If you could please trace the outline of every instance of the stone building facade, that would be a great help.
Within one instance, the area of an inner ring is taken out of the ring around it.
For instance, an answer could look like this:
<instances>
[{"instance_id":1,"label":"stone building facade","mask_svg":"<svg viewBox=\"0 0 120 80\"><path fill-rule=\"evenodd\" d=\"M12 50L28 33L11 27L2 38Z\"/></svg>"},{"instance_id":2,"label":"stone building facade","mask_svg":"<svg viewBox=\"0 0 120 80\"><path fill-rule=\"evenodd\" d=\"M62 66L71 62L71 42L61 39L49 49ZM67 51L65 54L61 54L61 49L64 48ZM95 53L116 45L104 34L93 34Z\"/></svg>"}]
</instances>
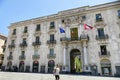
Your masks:
<instances>
[{"instance_id":1,"label":"stone building facade","mask_svg":"<svg viewBox=\"0 0 120 80\"><path fill-rule=\"evenodd\" d=\"M85 6L78 8L62 11L61 11L56 14L51 15L32 19L19 22L13 23L9 26L9 32L6 47L4 62L3 66L4 66L6 70L10 70L14 68L21 72L27 71L34 72L52 72L53 69L56 64L59 64L61 68L61 71L65 72L76 73L90 73L93 75L99 75L97 74L109 76L120 75L120 1L115 1L117 2L112 2L104 4L93 6ZM85 30L84 27L84 23L93 27L93 29L89 30ZM65 30L65 33L60 33L59 27L60 29L60 27Z\"/></svg>"},{"instance_id":2,"label":"stone building facade","mask_svg":"<svg viewBox=\"0 0 120 80\"><path fill-rule=\"evenodd\" d=\"M1 34L0 35L0 70L3 62L5 47L5 45L4 45L7 39L7 37L5 35Z\"/></svg>"}]
</instances>

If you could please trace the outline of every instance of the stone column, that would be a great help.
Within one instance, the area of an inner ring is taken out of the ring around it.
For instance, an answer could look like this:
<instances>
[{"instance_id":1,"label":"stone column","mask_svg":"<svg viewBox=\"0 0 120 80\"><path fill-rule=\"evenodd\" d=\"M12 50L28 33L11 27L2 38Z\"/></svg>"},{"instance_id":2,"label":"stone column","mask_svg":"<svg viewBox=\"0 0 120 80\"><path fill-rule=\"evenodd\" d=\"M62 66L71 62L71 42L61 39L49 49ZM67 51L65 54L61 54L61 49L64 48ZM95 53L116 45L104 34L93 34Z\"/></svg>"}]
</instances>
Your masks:
<instances>
[{"instance_id":1,"label":"stone column","mask_svg":"<svg viewBox=\"0 0 120 80\"><path fill-rule=\"evenodd\" d=\"M83 67L84 71L84 72L88 72L89 71L88 60L87 48L87 44L86 41L83 41L83 45L84 57L84 69Z\"/></svg>"},{"instance_id":2,"label":"stone column","mask_svg":"<svg viewBox=\"0 0 120 80\"><path fill-rule=\"evenodd\" d=\"M63 57L64 55L63 62L64 67L66 64L66 48L64 46L64 50Z\"/></svg>"},{"instance_id":3,"label":"stone column","mask_svg":"<svg viewBox=\"0 0 120 80\"><path fill-rule=\"evenodd\" d=\"M65 35L67 39L69 36L69 28L70 27L66 26L66 32L64 33L67 35Z\"/></svg>"},{"instance_id":4,"label":"stone column","mask_svg":"<svg viewBox=\"0 0 120 80\"><path fill-rule=\"evenodd\" d=\"M63 55L63 62L62 71L65 72L67 71L67 67L66 60L66 50L67 52L66 44L64 44Z\"/></svg>"}]
</instances>

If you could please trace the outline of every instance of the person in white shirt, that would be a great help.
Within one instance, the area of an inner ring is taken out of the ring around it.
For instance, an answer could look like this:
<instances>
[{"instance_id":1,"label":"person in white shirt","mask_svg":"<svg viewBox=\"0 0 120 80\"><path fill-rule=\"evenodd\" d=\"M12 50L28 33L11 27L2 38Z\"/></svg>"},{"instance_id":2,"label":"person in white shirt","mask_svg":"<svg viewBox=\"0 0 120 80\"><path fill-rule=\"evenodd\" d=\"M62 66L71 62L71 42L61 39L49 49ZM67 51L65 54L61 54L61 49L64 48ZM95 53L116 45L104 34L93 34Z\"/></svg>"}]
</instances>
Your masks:
<instances>
[{"instance_id":1,"label":"person in white shirt","mask_svg":"<svg viewBox=\"0 0 120 80\"><path fill-rule=\"evenodd\" d=\"M54 76L55 74L55 79L58 80L60 79L59 73L60 71L59 65L57 64L53 71Z\"/></svg>"}]
</instances>

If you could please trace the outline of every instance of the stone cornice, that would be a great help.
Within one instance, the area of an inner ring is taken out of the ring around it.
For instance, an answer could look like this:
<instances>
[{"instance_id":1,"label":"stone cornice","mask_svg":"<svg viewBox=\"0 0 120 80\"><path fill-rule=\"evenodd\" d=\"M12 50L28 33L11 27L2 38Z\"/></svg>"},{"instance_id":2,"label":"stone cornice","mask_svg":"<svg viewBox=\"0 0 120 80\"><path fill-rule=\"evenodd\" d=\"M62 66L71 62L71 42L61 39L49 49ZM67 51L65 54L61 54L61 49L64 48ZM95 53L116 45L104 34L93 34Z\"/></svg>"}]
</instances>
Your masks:
<instances>
[{"instance_id":1,"label":"stone cornice","mask_svg":"<svg viewBox=\"0 0 120 80\"><path fill-rule=\"evenodd\" d=\"M1 34L0 35L0 39L7 40L7 37Z\"/></svg>"},{"instance_id":2,"label":"stone cornice","mask_svg":"<svg viewBox=\"0 0 120 80\"><path fill-rule=\"evenodd\" d=\"M25 26L30 24L34 24L44 22L49 21L53 20L51 21L58 19L67 18L72 16L81 15L87 14L95 11L101 11L102 9L102 11L109 8L113 8L118 7L119 9L120 5L120 1L114 1L116 2L112 2L98 5L92 6L86 6L78 8L71 9L63 11L61 11L56 14L54 14L46 16L35 18L27 20L14 23L10 24L12 25L8 27L11 28L12 26L12 28L16 26L16 27L19 26Z\"/></svg>"}]
</instances>

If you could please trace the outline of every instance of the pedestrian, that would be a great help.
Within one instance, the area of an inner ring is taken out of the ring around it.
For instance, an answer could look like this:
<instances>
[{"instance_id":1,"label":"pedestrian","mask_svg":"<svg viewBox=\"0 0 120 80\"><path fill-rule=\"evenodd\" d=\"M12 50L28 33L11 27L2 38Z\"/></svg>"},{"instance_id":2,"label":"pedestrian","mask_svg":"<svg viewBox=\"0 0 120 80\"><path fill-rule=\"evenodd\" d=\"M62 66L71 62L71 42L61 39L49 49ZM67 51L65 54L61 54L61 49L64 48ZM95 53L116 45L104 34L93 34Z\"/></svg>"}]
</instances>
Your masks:
<instances>
[{"instance_id":1,"label":"pedestrian","mask_svg":"<svg viewBox=\"0 0 120 80\"><path fill-rule=\"evenodd\" d=\"M60 78L59 74L60 70L59 65L57 64L54 69L53 72L54 77L55 75L55 80L59 80Z\"/></svg>"}]
</instances>

